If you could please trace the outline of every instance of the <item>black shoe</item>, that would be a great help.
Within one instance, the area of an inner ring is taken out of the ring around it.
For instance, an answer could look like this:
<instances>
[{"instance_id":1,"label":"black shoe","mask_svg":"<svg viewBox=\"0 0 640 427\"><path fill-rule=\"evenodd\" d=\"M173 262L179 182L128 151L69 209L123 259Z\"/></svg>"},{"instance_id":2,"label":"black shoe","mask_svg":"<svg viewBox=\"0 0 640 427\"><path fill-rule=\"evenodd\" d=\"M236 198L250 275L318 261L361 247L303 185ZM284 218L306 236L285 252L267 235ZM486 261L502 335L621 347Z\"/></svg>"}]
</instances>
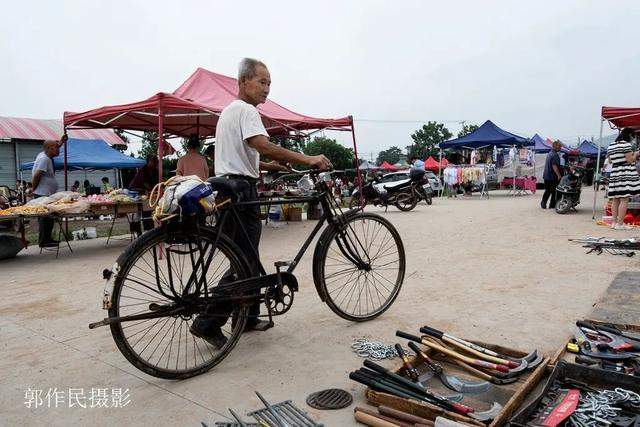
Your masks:
<instances>
[{"instance_id":1,"label":"black shoe","mask_svg":"<svg viewBox=\"0 0 640 427\"><path fill-rule=\"evenodd\" d=\"M274 326L273 322L261 320L248 320L246 324L243 332L256 331L265 331L269 329Z\"/></svg>"},{"instance_id":2,"label":"black shoe","mask_svg":"<svg viewBox=\"0 0 640 427\"><path fill-rule=\"evenodd\" d=\"M546 209L546 208L545 204L541 202L540 205L542 209Z\"/></svg>"},{"instance_id":3,"label":"black shoe","mask_svg":"<svg viewBox=\"0 0 640 427\"><path fill-rule=\"evenodd\" d=\"M195 323L190 326L190 333L195 336L204 340L219 350L227 343L228 339L222 332L220 328L212 328L206 332L198 329L197 325Z\"/></svg>"}]
</instances>

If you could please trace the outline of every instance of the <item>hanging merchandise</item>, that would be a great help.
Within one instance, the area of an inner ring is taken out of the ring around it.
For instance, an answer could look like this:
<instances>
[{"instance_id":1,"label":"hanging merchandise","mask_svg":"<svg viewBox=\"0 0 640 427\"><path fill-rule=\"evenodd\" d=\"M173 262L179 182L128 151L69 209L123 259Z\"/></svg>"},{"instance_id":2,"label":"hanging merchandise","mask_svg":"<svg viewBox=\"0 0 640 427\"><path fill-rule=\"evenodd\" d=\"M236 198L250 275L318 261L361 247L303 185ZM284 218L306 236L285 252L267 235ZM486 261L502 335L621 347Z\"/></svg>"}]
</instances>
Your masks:
<instances>
[{"instance_id":1,"label":"hanging merchandise","mask_svg":"<svg viewBox=\"0 0 640 427\"><path fill-rule=\"evenodd\" d=\"M485 166L455 165L448 165L443 172L443 179L444 185L455 192L459 186L460 186L470 189L476 187L480 190L481 196L488 196L487 187L487 174Z\"/></svg>"},{"instance_id":2,"label":"hanging merchandise","mask_svg":"<svg viewBox=\"0 0 640 427\"><path fill-rule=\"evenodd\" d=\"M472 165L476 165L477 163L477 150L473 149L471 152L470 163Z\"/></svg>"}]
</instances>

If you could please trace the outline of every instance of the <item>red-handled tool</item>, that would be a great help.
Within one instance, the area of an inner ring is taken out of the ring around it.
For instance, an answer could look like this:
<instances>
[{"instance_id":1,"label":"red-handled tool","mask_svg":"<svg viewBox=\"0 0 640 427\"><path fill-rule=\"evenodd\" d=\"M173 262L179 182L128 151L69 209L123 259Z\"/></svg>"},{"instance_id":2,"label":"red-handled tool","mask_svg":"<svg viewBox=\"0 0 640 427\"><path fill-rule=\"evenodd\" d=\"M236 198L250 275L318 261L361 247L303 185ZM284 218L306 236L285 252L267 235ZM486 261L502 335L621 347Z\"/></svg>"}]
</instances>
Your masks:
<instances>
[{"instance_id":1,"label":"red-handled tool","mask_svg":"<svg viewBox=\"0 0 640 427\"><path fill-rule=\"evenodd\" d=\"M505 373L509 373L510 371L509 367L505 365L493 363L478 359L476 359L463 355L417 336L400 331L396 331L396 335L403 338L420 343L426 346L452 357L477 367L494 370Z\"/></svg>"}]
</instances>

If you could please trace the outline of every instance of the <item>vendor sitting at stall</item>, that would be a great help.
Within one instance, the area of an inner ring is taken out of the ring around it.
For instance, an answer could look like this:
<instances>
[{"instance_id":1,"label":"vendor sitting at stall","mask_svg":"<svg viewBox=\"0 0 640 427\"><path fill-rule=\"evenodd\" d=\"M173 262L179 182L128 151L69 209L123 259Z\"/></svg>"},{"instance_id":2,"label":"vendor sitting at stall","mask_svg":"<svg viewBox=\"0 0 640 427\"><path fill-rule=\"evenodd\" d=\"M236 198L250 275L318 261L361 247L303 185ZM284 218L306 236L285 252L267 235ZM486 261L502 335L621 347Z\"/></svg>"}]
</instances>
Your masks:
<instances>
[{"instance_id":1,"label":"vendor sitting at stall","mask_svg":"<svg viewBox=\"0 0 640 427\"><path fill-rule=\"evenodd\" d=\"M43 147L43 151L38 154L34 162L32 170L32 183L34 198L50 196L58 191L58 184L55 178L55 170L53 158L59 155L59 146L65 142L66 134L60 142L49 140L44 142ZM52 239L52 233L54 225L54 219L47 217L38 217L38 228L39 232L38 241L40 247L55 247L60 243Z\"/></svg>"},{"instance_id":2,"label":"vendor sitting at stall","mask_svg":"<svg viewBox=\"0 0 640 427\"><path fill-rule=\"evenodd\" d=\"M103 177L101 181L102 183L102 192L106 194L112 190L112 188L110 184L109 179L108 177Z\"/></svg>"},{"instance_id":3,"label":"vendor sitting at stall","mask_svg":"<svg viewBox=\"0 0 640 427\"><path fill-rule=\"evenodd\" d=\"M145 165L139 169L129 185L129 189L136 191L141 195L148 195L156 184L159 182L158 175L158 158L154 155L147 155Z\"/></svg>"},{"instance_id":4,"label":"vendor sitting at stall","mask_svg":"<svg viewBox=\"0 0 640 427\"><path fill-rule=\"evenodd\" d=\"M185 176L189 176L194 175L199 177L204 182L209 176L209 168L205 159L199 152L201 144L198 135L191 135L187 143L188 150L186 154L178 159L177 166L176 175Z\"/></svg>"}]
</instances>

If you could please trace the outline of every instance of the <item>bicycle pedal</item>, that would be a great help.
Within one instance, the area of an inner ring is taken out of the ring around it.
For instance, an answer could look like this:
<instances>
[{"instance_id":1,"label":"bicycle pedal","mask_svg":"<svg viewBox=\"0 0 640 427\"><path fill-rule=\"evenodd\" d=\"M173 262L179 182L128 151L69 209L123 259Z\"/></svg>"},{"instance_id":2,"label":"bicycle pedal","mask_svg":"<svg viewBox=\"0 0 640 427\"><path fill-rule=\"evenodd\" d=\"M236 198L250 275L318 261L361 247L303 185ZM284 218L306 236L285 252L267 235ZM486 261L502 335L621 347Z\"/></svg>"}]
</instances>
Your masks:
<instances>
[{"instance_id":1,"label":"bicycle pedal","mask_svg":"<svg viewBox=\"0 0 640 427\"><path fill-rule=\"evenodd\" d=\"M275 267L277 268L289 266L294 262L292 261L276 261L274 264Z\"/></svg>"},{"instance_id":2,"label":"bicycle pedal","mask_svg":"<svg viewBox=\"0 0 640 427\"><path fill-rule=\"evenodd\" d=\"M275 325L273 321L259 321L253 328L253 330L263 332L271 328Z\"/></svg>"}]
</instances>

